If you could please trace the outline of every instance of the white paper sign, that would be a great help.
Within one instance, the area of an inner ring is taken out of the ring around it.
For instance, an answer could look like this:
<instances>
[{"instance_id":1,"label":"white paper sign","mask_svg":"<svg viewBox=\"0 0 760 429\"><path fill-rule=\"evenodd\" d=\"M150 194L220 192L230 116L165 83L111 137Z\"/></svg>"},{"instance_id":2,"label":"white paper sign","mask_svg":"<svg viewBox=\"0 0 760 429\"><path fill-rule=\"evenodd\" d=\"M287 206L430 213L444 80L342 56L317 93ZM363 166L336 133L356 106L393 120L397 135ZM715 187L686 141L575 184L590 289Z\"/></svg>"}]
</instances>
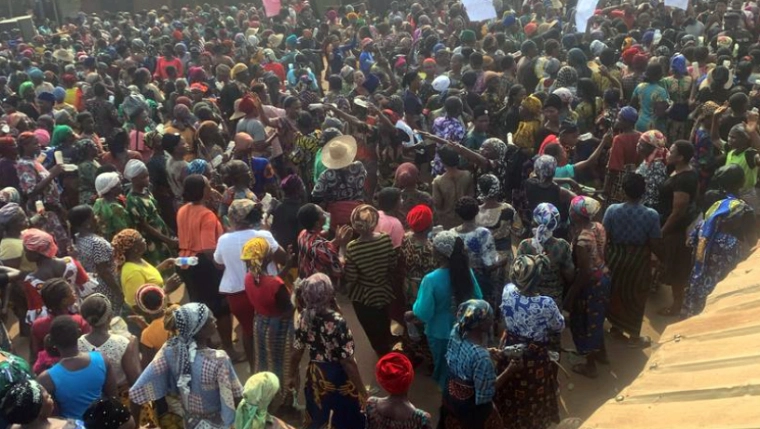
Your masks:
<instances>
[{"instance_id":1,"label":"white paper sign","mask_svg":"<svg viewBox=\"0 0 760 429\"><path fill-rule=\"evenodd\" d=\"M664 5L667 7L671 7L678 8L683 10L687 10L688 6L688 0L664 0Z\"/></svg>"},{"instance_id":2,"label":"white paper sign","mask_svg":"<svg viewBox=\"0 0 760 429\"><path fill-rule=\"evenodd\" d=\"M576 7L575 18L576 27L576 31L581 32L585 32L586 30L588 19L593 15L599 0L579 0Z\"/></svg>"},{"instance_id":3,"label":"white paper sign","mask_svg":"<svg viewBox=\"0 0 760 429\"><path fill-rule=\"evenodd\" d=\"M497 18L497 14L493 4L492 0L463 0L463 2L465 9L470 21L474 22L485 21Z\"/></svg>"}]
</instances>

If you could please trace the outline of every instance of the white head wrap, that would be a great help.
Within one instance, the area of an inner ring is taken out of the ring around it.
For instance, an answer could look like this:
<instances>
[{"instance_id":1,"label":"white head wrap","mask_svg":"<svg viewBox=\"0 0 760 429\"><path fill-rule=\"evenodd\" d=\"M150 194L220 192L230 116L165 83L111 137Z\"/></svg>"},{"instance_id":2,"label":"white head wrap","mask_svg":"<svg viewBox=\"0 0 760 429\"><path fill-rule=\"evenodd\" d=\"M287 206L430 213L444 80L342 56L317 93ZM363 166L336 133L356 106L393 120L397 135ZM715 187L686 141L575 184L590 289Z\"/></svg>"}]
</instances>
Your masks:
<instances>
[{"instance_id":1,"label":"white head wrap","mask_svg":"<svg viewBox=\"0 0 760 429\"><path fill-rule=\"evenodd\" d=\"M131 181L134 178L144 173L148 172L146 165L140 160L135 159L131 159L126 163L124 170L124 178Z\"/></svg>"},{"instance_id":2,"label":"white head wrap","mask_svg":"<svg viewBox=\"0 0 760 429\"><path fill-rule=\"evenodd\" d=\"M447 230L436 234L433 238L433 246L435 250L444 255L448 258L452 255L456 243L456 239L459 237L457 233L451 230Z\"/></svg>"},{"instance_id":3,"label":"white head wrap","mask_svg":"<svg viewBox=\"0 0 760 429\"><path fill-rule=\"evenodd\" d=\"M121 179L119 173L115 172L107 172L99 175L95 180L95 188L99 196L101 197L116 187L120 185Z\"/></svg>"}]
</instances>

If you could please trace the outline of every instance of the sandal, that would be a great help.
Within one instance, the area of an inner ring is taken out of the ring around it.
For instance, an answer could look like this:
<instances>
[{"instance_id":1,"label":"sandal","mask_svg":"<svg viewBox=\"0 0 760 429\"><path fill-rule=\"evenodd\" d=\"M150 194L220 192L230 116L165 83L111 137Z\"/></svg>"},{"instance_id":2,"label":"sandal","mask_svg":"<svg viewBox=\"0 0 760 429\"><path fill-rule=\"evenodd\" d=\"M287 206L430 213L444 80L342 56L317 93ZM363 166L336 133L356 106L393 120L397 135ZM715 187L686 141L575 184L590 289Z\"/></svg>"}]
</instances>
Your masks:
<instances>
[{"instance_id":1,"label":"sandal","mask_svg":"<svg viewBox=\"0 0 760 429\"><path fill-rule=\"evenodd\" d=\"M588 365L579 363L572 366L572 371L576 373L591 379L595 379L598 375L596 368L591 369Z\"/></svg>"},{"instance_id":2,"label":"sandal","mask_svg":"<svg viewBox=\"0 0 760 429\"><path fill-rule=\"evenodd\" d=\"M640 336L642 337L633 338L628 341L628 347L631 348L647 348L651 346L651 342L652 342L651 338L648 336Z\"/></svg>"}]
</instances>

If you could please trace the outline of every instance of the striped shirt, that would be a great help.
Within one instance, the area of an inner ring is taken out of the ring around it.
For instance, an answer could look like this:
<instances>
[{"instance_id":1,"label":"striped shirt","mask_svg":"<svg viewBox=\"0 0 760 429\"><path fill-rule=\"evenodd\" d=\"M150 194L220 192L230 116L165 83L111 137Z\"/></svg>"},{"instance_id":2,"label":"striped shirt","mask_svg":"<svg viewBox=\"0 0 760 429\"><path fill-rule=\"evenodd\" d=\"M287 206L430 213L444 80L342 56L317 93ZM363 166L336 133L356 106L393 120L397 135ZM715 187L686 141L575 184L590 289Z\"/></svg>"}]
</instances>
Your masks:
<instances>
[{"instance_id":1,"label":"striped shirt","mask_svg":"<svg viewBox=\"0 0 760 429\"><path fill-rule=\"evenodd\" d=\"M382 308L389 304L393 298L393 293L390 281L391 274L395 267L397 258L397 253L392 244L390 237L386 234L382 234L380 238L370 241L363 241L355 240L349 243L346 249L344 275L348 286L350 299L371 307Z\"/></svg>"}]
</instances>

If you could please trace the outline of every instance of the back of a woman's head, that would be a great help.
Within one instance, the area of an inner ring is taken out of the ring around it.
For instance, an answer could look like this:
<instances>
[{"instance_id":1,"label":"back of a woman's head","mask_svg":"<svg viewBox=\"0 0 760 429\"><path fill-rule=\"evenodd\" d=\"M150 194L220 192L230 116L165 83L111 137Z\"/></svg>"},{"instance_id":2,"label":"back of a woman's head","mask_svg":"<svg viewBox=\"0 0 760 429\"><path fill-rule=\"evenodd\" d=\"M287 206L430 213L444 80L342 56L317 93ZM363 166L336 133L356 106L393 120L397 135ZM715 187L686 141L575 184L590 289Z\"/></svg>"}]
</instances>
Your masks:
<instances>
[{"instance_id":1,"label":"back of a woman's head","mask_svg":"<svg viewBox=\"0 0 760 429\"><path fill-rule=\"evenodd\" d=\"M438 150L438 154L444 166L449 167L458 167L460 159L458 153L452 149L444 146L444 147Z\"/></svg>"},{"instance_id":2,"label":"back of a woman's head","mask_svg":"<svg viewBox=\"0 0 760 429\"><path fill-rule=\"evenodd\" d=\"M84 204L73 207L69 212L68 215L69 224L71 229L72 234L78 232L84 223L88 221L93 215L93 208L89 205Z\"/></svg>"},{"instance_id":3,"label":"back of a woman's head","mask_svg":"<svg viewBox=\"0 0 760 429\"><path fill-rule=\"evenodd\" d=\"M54 346L59 349L76 347L81 331L77 322L69 315L56 316L50 327L49 335Z\"/></svg>"},{"instance_id":4,"label":"back of a woman's head","mask_svg":"<svg viewBox=\"0 0 760 429\"><path fill-rule=\"evenodd\" d=\"M626 196L632 200L639 200L644 194L646 189L646 185L644 177L636 173L626 173L623 178L622 187L624 192Z\"/></svg>"},{"instance_id":5,"label":"back of a woman's head","mask_svg":"<svg viewBox=\"0 0 760 429\"><path fill-rule=\"evenodd\" d=\"M73 288L64 278L53 278L44 282L40 292L43 302L48 309L58 309L61 305L72 293Z\"/></svg>"},{"instance_id":6,"label":"back of a woman's head","mask_svg":"<svg viewBox=\"0 0 760 429\"><path fill-rule=\"evenodd\" d=\"M197 174L193 174L186 177L184 181L183 196L184 201L192 203L201 201L205 194L205 189L207 185L206 179L203 175Z\"/></svg>"},{"instance_id":7,"label":"back of a woman's head","mask_svg":"<svg viewBox=\"0 0 760 429\"><path fill-rule=\"evenodd\" d=\"M321 209L315 204L309 203L302 206L299 210L297 214L298 221L300 225L304 227L304 229L309 230L313 229L319 221L321 216Z\"/></svg>"},{"instance_id":8,"label":"back of a woman's head","mask_svg":"<svg viewBox=\"0 0 760 429\"><path fill-rule=\"evenodd\" d=\"M456 204L455 209L456 214L465 221L469 221L474 219L479 212L479 206L478 202L475 198L468 196L464 196L459 199Z\"/></svg>"},{"instance_id":9,"label":"back of a woman's head","mask_svg":"<svg viewBox=\"0 0 760 429\"><path fill-rule=\"evenodd\" d=\"M162 137L161 143L163 150L170 154L172 154L177 147L181 141L181 137L177 134L164 134Z\"/></svg>"},{"instance_id":10,"label":"back of a woman's head","mask_svg":"<svg viewBox=\"0 0 760 429\"><path fill-rule=\"evenodd\" d=\"M454 245L453 251L450 256L448 262L449 271L451 284L455 301L457 306L463 302L472 298L474 287L470 270L468 257L466 248L462 239L458 237Z\"/></svg>"},{"instance_id":11,"label":"back of a woman's head","mask_svg":"<svg viewBox=\"0 0 760 429\"><path fill-rule=\"evenodd\" d=\"M98 296L101 294L94 294L87 297L82 303L80 309L81 316L87 321L90 326L96 327L111 323L110 322L110 311L111 313L110 302L103 296Z\"/></svg>"},{"instance_id":12,"label":"back of a woman's head","mask_svg":"<svg viewBox=\"0 0 760 429\"><path fill-rule=\"evenodd\" d=\"M40 415L43 403L42 386L38 384L36 380L20 380L9 386L0 400L0 415L3 416L7 423L19 425L26 425L35 421Z\"/></svg>"}]
</instances>

